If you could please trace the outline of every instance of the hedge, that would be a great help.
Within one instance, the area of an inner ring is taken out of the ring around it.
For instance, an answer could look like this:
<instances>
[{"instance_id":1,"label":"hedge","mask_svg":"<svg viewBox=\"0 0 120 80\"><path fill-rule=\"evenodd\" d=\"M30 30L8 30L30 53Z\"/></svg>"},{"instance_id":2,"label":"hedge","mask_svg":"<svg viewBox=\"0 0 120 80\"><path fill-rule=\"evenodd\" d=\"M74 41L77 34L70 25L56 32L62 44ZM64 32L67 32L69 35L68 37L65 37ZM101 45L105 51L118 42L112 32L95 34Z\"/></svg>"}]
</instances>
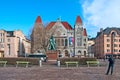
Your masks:
<instances>
[{"instance_id":1,"label":"hedge","mask_svg":"<svg viewBox=\"0 0 120 80\"><path fill-rule=\"evenodd\" d=\"M78 58L72 57L74 58L61 58L57 59L59 60L61 65L65 65L65 61L78 61L79 63L79 65L86 65L87 64L86 61L96 61L98 59L94 58Z\"/></svg>"},{"instance_id":2,"label":"hedge","mask_svg":"<svg viewBox=\"0 0 120 80\"><path fill-rule=\"evenodd\" d=\"M29 61L31 65L38 65L39 63L39 59L37 58L27 58L23 57L20 57L16 58L0 58L0 61L7 61L7 64L12 65L16 65L16 61Z\"/></svg>"}]
</instances>

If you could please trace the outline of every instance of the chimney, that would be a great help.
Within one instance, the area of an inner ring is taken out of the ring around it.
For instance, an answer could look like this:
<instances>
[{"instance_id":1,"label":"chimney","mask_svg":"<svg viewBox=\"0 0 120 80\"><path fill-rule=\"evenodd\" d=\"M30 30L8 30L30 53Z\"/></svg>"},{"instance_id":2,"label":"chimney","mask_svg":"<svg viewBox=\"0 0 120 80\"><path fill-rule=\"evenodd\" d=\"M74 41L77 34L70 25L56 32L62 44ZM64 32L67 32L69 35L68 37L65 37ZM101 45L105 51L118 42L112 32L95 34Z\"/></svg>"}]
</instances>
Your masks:
<instances>
[{"instance_id":1,"label":"chimney","mask_svg":"<svg viewBox=\"0 0 120 80\"><path fill-rule=\"evenodd\" d=\"M100 28L100 32L103 32L103 28Z\"/></svg>"}]
</instances>

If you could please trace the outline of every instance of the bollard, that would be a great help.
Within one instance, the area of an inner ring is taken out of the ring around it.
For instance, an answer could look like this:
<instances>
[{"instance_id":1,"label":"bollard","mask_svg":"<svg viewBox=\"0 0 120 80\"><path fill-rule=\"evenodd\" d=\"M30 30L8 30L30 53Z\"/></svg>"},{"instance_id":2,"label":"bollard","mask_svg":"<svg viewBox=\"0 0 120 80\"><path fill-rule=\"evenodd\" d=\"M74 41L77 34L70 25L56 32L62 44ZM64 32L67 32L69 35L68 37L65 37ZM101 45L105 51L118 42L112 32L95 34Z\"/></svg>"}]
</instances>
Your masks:
<instances>
[{"instance_id":1,"label":"bollard","mask_svg":"<svg viewBox=\"0 0 120 80\"><path fill-rule=\"evenodd\" d=\"M60 61L58 59L57 64L59 68L60 66Z\"/></svg>"},{"instance_id":2,"label":"bollard","mask_svg":"<svg viewBox=\"0 0 120 80\"><path fill-rule=\"evenodd\" d=\"M42 67L42 60L39 60L39 66Z\"/></svg>"}]
</instances>

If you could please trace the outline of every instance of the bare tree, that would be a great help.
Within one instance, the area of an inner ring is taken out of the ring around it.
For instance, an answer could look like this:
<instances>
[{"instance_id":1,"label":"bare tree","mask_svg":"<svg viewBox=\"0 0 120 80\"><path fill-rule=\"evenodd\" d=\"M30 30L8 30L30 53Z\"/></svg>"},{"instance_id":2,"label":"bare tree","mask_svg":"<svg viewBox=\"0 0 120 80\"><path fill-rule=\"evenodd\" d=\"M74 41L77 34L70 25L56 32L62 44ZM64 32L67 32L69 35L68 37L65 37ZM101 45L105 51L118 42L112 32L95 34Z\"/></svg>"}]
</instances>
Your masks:
<instances>
[{"instance_id":1,"label":"bare tree","mask_svg":"<svg viewBox=\"0 0 120 80\"><path fill-rule=\"evenodd\" d=\"M48 30L44 27L37 27L33 28L33 30L31 36L31 41L32 53L33 53L40 50L41 52L41 49L43 53L44 51L44 54L47 50L49 44L49 40L50 38L54 33L57 28L58 27L53 28L49 30Z\"/></svg>"}]
</instances>

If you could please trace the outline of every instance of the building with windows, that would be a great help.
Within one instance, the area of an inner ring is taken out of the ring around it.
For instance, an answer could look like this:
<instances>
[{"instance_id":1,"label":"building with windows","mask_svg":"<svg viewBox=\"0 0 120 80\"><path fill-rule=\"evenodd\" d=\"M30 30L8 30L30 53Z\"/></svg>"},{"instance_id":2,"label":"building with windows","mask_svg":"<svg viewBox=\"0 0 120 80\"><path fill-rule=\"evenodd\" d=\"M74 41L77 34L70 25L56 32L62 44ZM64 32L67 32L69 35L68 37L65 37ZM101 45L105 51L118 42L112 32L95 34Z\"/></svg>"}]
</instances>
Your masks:
<instances>
[{"instance_id":1,"label":"building with windows","mask_svg":"<svg viewBox=\"0 0 120 80\"><path fill-rule=\"evenodd\" d=\"M75 55L82 56L80 57L84 56L82 57L87 56L88 56L88 51L87 53L88 49L88 43L87 45L88 42L87 33L85 28L84 27L81 19L80 16L77 16L74 28L74 33L75 43L74 41L75 45L75 48L74 46L75 49L74 48L75 51Z\"/></svg>"},{"instance_id":2,"label":"building with windows","mask_svg":"<svg viewBox=\"0 0 120 80\"><path fill-rule=\"evenodd\" d=\"M100 29L100 32L98 32L96 37L95 40L95 56L100 57L105 57L103 56L112 54L116 55L120 54L120 28L111 27L110 29L109 27L105 29L103 30L104 29Z\"/></svg>"},{"instance_id":3,"label":"building with windows","mask_svg":"<svg viewBox=\"0 0 120 80\"><path fill-rule=\"evenodd\" d=\"M19 30L11 31L0 30L0 57L15 57L24 56L26 52L27 53L30 53L31 49L31 47L30 40L26 39L26 38L23 33Z\"/></svg>"},{"instance_id":4,"label":"building with windows","mask_svg":"<svg viewBox=\"0 0 120 80\"><path fill-rule=\"evenodd\" d=\"M90 57L94 57L94 51L95 47L94 49L95 44L95 40L94 42L95 38L89 38L88 41L88 56Z\"/></svg>"},{"instance_id":5,"label":"building with windows","mask_svg":"<svg viewBox=\"0 0 120 80\"><path fill-rule=\"evenodd\" d=\"M56 45L56 50L59 51L60 54L61 52L62 56L71 56L69 57L76 56L81 56L81 57L83 56L84 57L88 55L87 48L88 50L88 46L87 41L88 41L86 29L84 27L81 19L80 16L77 16L75 23L74 29L68 22L64 21L61 21L59 17L57 20L58 21L54 21L50 22L46 27L45 25L45 28L47 31L49 35L52 31L52 35L55 39ZM41 39L38 39L42 37L39 34L44 27L42 23L42 21L40 17L41 16L38 16L35 22L35 23L31 36L31 41L32 45L31 43L32 47L31 45L32 51L33 53L36 52L41 49L41 45L40 47L41 44L38 42L37 41Z\"/></svg>"}]
</instances>

